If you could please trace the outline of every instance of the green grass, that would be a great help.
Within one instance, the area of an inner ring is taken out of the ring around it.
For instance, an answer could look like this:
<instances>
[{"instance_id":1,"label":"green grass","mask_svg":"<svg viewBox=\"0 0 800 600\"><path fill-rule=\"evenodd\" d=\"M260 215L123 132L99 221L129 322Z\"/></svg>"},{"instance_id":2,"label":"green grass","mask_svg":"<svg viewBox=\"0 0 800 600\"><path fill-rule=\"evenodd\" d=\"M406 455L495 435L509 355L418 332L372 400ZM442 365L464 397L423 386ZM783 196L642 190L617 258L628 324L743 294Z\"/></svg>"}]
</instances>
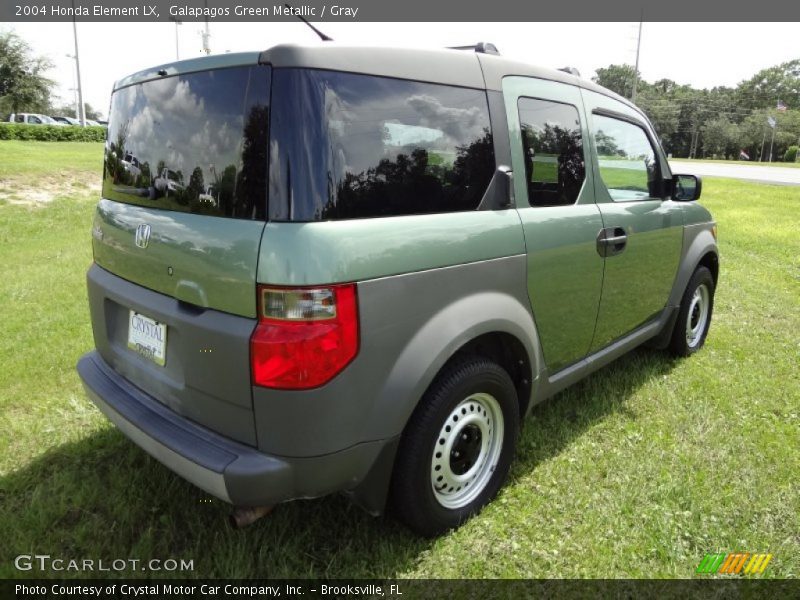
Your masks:
<instances>
[{"instance_id":1,"label":"green grass","mask_svg":"<svg viewBox=\"0 0 800 600\"><path fill-rule=\"evenodd\" d=\"M785 162L760 162L757 160L743 161L712 159L696 159L672 158L668 160L671 163L675 162L694 163L713 163L764 166L784 167L795 168L800 168L800 162L789 163Z\"/></svg>"},{"instance_id":2,"label":"green grass","mask_svg":"<svg viewBox=\"0 0 800 600\"><path fill-rule=\"evenodd\" d=\"M196 577L691 577L706 552L773 552L768 577L800 576L800 383L798 379L800 320L800 187L769 186L708 178L703 200L719 221L721 277L711 333L704 351L687 360L674 360L652 350L637 350L537 408L524 428L510 482L494 503L461 529L434 541L417 539L391 519L373 519L338 496L283 505L248 529L233 532L226 524L227 506L208 497L151 459L111 426L85 397L73 366L93 346L83 274L91 262L90 230L95 198L87 195L61 199L43 207L0 206L0 279L0 318L4 338L0 352L0 576L19 576L10 560L19 553L43 553L66 558L193 558Z\"/></svg>"},{"instance_id":3,"label":"green grass","mask_svg":"<svg viewBox=\"0 0 800 600\"><path fill-rule=\"evenodd\" d=\"M643 193L647 193L648 189L648 175L644 162L630 161L624 161L629 167L621 166L615 166L615 164L622 164L622 160L610 160L605 157L602 157L599 164L599 172L603 182L612 195L612 197L617 197L613 192L619 190L624 190L637 191Z\"/></svg>"},{"instance_id":4,"label":"green grass","mask_svg":"<svg viewBox=\"0 0 800 600\"><path fill-rule=\"evenodd\" d=\"M9 201L26 203L47 201L53 198L85 193L92 188L99 189L102 174L103 144L90 142L60 142L18 141L0 140L0 207Z\"/></svg>"},{"instance_id":5,"label":"green grass","mask_svg":"<svg viewBox=\"0 0 800 600\"><path fill-rule=\"evenodd\" d=\"M49 142L27 141L5 141L0 141L0 179L13 177L18 178L26 176L51 174L55 172L90 172L99 178L102 172L103 144L90 142Z\"/></svg>"}]
</instances>

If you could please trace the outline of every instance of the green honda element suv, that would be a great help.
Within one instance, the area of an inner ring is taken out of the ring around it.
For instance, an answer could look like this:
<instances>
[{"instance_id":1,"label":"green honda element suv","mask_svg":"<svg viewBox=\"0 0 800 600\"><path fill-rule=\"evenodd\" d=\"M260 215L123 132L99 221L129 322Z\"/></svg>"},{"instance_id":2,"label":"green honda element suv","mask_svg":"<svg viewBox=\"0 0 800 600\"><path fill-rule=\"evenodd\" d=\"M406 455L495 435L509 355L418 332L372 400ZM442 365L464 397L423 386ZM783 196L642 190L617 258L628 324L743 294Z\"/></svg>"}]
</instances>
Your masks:
<instances>
[{"instance_id":1,"label":"green honda element suv","mask_svg":"<svg viewBox=\"0 0 800 600\"><path fill-rule=\"evenodd\" d=\"M280 45L260 53L225 54L156 67L119 80L113 90L102 191L92 229L94 262L87 275L95 347L76 366L90 398L124 434L167 467L215 497L256 516L275 503L342 492L374 515L389 507L420 534L434 535L460 524L494 497L507 477L521 423L533 406L644 342L686 357L701 348L708 332L718 271L715 222L699 203L700 180L673 174L646 115L628 101L578 76L504 59L488 44L468 50L420 50L323 46Z\"/></svg>"}]
</instances>

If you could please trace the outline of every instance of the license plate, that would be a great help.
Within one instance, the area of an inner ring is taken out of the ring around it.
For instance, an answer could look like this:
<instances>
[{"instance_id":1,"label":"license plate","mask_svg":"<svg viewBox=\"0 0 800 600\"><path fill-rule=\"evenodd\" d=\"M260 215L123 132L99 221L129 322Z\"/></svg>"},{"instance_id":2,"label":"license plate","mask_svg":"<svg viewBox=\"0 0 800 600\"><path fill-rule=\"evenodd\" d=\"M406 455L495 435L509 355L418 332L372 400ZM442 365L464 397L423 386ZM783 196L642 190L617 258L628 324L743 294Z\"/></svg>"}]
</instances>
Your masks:
<instances>
[{"instance_id":1,"label":"license plate","mask_svg":"<svg viewBox=\"0 0 800 600\"><path fill-rule=\"evenodd\" d=\"M128 347L148 359L161 366L165 365L167 330L166 324L160 323L148 317L131 310L129 320Z\"/></svg>"}]
</instances>

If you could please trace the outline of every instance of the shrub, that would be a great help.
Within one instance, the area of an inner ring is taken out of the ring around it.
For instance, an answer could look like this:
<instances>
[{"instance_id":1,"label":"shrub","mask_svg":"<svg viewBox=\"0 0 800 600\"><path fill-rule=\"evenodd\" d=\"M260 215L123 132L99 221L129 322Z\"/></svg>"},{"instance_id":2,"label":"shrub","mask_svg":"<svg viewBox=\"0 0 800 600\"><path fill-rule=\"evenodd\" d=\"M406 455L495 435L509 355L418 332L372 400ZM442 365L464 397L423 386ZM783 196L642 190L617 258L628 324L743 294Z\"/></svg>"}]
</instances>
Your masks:
<instances>
[{"instance_id":1,"label":"shrub","mask_svg":"<svg viewBox=\"0 0 800 600\"><path fill-rule=\"evenodd\" d=\"M789 146L784 155L784 162L796 162L798 155L798 151L800 151L800 147L796 146Z\"/></svg>"},{"instance_id":2,"label":"shrub","mask_svg":"<svg viewBox=\"0 0 800 600\"><path fill-rule=\"evenodd\" d=\"M0 123L0 140L24 140L47 141L71 141L98 142L105 141L106 131L105 127L91 126L83 127L75 126L35 125L15 123Z\"/></svg>"}]
</instances>

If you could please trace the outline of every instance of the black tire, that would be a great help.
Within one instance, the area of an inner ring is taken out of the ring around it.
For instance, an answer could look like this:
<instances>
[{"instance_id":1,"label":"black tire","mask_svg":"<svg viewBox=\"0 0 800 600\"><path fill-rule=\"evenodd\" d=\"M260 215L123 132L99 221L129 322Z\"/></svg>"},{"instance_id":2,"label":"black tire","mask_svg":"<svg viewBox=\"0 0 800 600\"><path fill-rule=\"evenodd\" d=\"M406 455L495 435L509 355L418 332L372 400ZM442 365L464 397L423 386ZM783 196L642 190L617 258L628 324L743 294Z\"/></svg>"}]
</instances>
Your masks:
<instances>
[{"instance_id":1,"label":"black tire","mask_svg":"<svg viewBox=\"0 0 800 600\"><path fill-rule=\"evenodd\" d=\"M683 295L668 349L674 355L680 357L686 357L698 351L704 345L712 319L715 287L713 277L708 268L700 266L694 273ZM708 295L704 301L707 307L707 314L702 325L699 321L705 308L696 301L696 293L703 295L703 287ZM688 330L695 324L696 335L692 336Z\"/></svg>"},{"instance_id":2,"label":"black tire","mask_svg":"<svg viewBox=\"0 0 800 600\"><path fill-rule=\"evenodd\" d=\"M392 478L390 501L394 513L415 532L426 537L435 536L460 525L493 499L506 480L514 456L520 421L517 394L509 374L498 364L486 358L471 356L454 361L440 373L425 394L409 421L401 438ZM446 487L434 491L435 470L443 464L448 477L466 477L475 470L475 480L465 482L456 489ZM435 450L441 446L452 448L447 458ZM463 457L478 452L471 463ZM460 464L458 448L465 448ZM450 421L458 421L459 413L463 413L461 425ZM492 414L502 414L502 423L499 418L491 419ZM445 506L441 502L457 504L463 502L460 506Z\"/></svg>"}]
</instances>

